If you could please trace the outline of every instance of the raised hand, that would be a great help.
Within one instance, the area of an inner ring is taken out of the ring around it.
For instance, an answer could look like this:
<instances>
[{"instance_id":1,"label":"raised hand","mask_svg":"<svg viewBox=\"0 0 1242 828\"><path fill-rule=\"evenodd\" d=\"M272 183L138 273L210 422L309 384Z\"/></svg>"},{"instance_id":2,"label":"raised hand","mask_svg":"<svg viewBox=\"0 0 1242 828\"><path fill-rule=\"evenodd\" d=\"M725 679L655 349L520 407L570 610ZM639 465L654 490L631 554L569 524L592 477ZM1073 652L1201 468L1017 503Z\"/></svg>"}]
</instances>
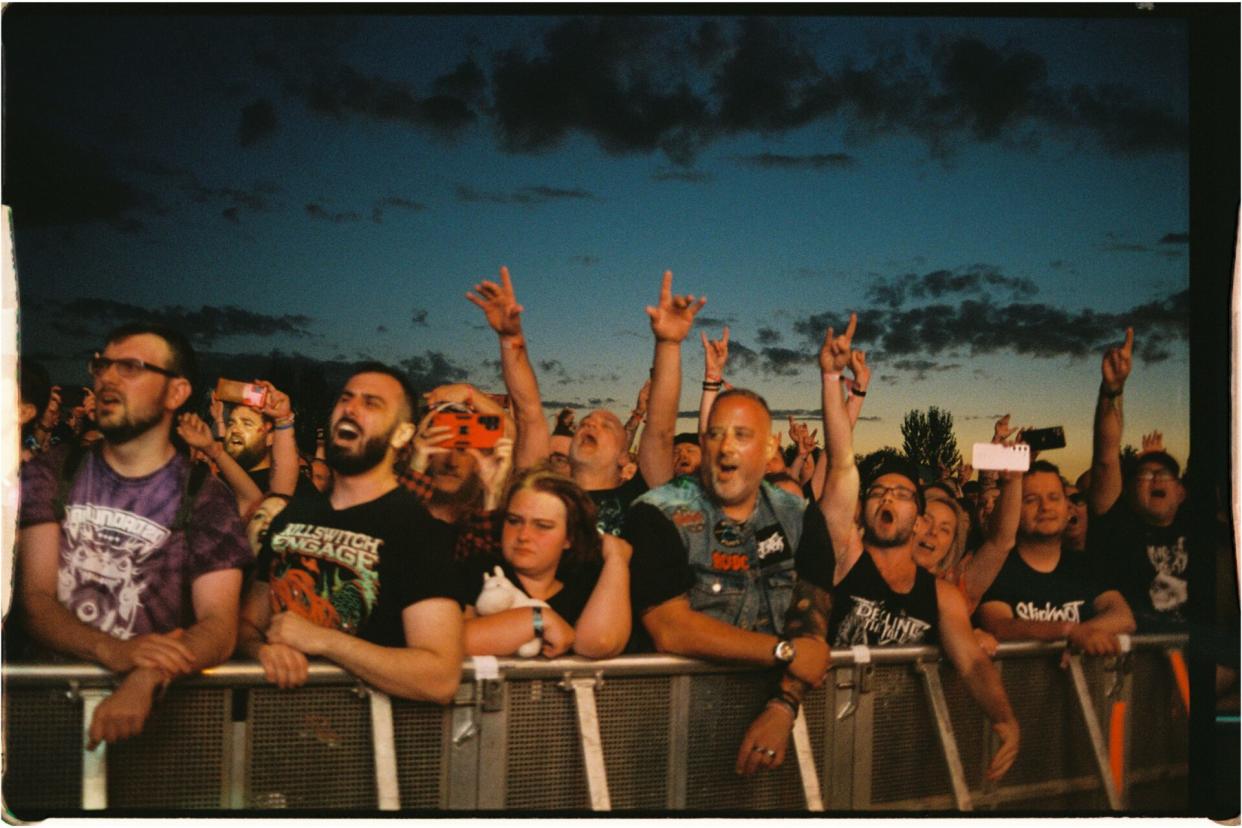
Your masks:
<instances>
[{"instance_id":1,"label":"raised hand","mask_svg":"<svg viewBox=\"0 0 1242 828\"><path fill-rule=\"evenodd\" d=\"M255 379L254 384L261 385L267 389L264 406L259 410L262 414L277 420L284 420L292 415L291 401L288 395L280 391L271 383L265 380Z\"/></svg>"},{"instance_id":2,"label":"raised hand","mask_svg":"<svg viewBox=\"0 0 1242 828\"><path fill-rule=\"evenodd\" d=\"M1001 444L1005 443L1008 438L1016 432L1010 427L1010 414L1007 413L994 423L994 432L992 440L993 443Z\"/></svg>"},{"instance_id":3,"label":"raised hand","mask_svg":"<svg viewBox=\"0 0 1242 828\"><path fill-rule=\"evenodd\" d=\"M1144 434L1142 438L1140 455L1156 452L1163 452L1164 449L1161 431L1155 430L1149 434Z\"/></svg>"},{"instance_id":4,"label":"raised hand","mask_svg":"<svg viewBox=\"0 0 1242 828\"><path fill-rule=\"evenodd\" d=\"M512 465L513 439L505 437L498 440L493 451L487 454L477 449L472 448L467 451L475 458L477 465L477 473L484 490L484 509L491 510L498 508L503 495L503 490Z\"/></svg>"},{"instance_id":5,"label":"raised hand","mask_svg":"<svg viewBox=\"0 0 1242 828\"><path fill-rule=\"evenodd\" d=\"M517 301L507 267L501 266L500 271L501 284L489 280L485 280L473 286L476 293L467 292L466 298L483 310L490 326L500 336L519 336L522 332L520 316L524 309Z\"/></svg>"},{"instance_id":6,"label":"raised hand","mask_svg":"<svg viewBox=\"0 0 1242 828\"><path fill-rule=\"evenodd\" d=\"M211 391L211 399L209 411L212 418L213 423L223 428L224 424L224 403L218 398L214 389Z\"/></svg>"},{"instance_id":7,"label":"raised hand","mask_svg":"<svg viewBox=\"0 0 1242 828\"><path fill-rule=\"evenodd\" d=\"M693 295L673 295L671 289L673 275L671 271L664 271L658 306L646 306L646 311L651 319L651 327L657 341L679 343L683 341L689 333L695 316L707 301L705 296L696 300Z\"/></svg>"},{"instance_id":8,"label":"raised hand","mask_svg":"<svg viewBox=\"0 0 1242 828\"><path fill-rule=\"evenodd\" d=\"M573 410L569 408L564 408L557 414L557 427L562 429L572 434L575 427L575 416Z\"/></svg>"},{"instance_id":9,"label":"raised hand","mask_svg":"<svg viewBox=\"0 0 1242 828\"><path fill-rule=\"evenodd\" d=\"M855 333L857 322L857 313L851 313L847 327L844 333L839 336L834 336L834 328L828 327L819 354L819 361L822 373L840 373L846 366L850 360L851 344Z\"/></svg>"},{"instance_id":10,"label":"raised hand","mask_svg":"<svg viewBox=\"0 0 1242 828\"><path fill-rule=\"evenodd\" d=\"M866 352L861 350L851 350L849 360L849 367L853 376L856 387L865 391L869 385L871 375L871 371L866 362Z\"/></svg>"},{"instance_id":11,"label":"raised hand","mask_svg":"<svg viewBox=\"0 0 1242 828\"><path fill-rule=\"evenodd\" d=\"M704 350L705 364L704 380L713 381L721 380L728 356L729 329L727 325L723 327L723 334L720 340L709 340L705 332L701 332L701 339Z\"/></svg>"},{"instance_id":12,"label":"raised hand","mask_svg":"<svg viewBox=\"0 0 1242 828\"><path fill-rule=\"evenodd\" d=\"M651 388L651 381L649 378L640 389L636 401L635 410L644 414L646 413L649 403Z\"/></svg>"},{"instance_id":13,"label":"raised hand","mask_svg":"<svg viewBox=\"0 0 1242 828\"><path fill-rule=\"evenodd\" d=\"M178 434L186 444L192 448L197 449L210 456L212 448L215 442L210 426L195 413L188 412L181 415L178 419L176 429Z\"/></svg>"},{"instance_id":14,"label":"raised hand","mask_svg":"<svg viewBox=\"0 0 1242 828\"><path fill-rule=\"evenodd\" d=\"M453 429L448 426L433 426L432 424L436 411L431 411L426 414L419 424L412 442L413 453L411 459L411 467L418 472L425 472L433 455L445 453L451 450L439 444L452 434Z\"/></svg>"},{"instance_id":15,"label":"raised hand","mask_svg":"<svg viewBox=\"0 0 1242 828\"><path fill-rule=\"evenodd\" d=\"M1113 346L1108 349L1103 357L1101 369L1102 373L1103 388L1110 393L1117 393L1123 390L1125 382L1131 372L1134 337L1132 327L1128 327L1126 331L1125 340L1121 346Z\"/></svg>"},{"instance_id":16,"label":"raised hand","mask_svg":"<svg viewBox=\"0 0 1242 828\"><path fill-rule=\"evenodd\" d=\"M61 387L55 384L51 389L48 403L38 425L45 431L51 431L59 421L61 402Z\"/></svg>"}]
</instances>

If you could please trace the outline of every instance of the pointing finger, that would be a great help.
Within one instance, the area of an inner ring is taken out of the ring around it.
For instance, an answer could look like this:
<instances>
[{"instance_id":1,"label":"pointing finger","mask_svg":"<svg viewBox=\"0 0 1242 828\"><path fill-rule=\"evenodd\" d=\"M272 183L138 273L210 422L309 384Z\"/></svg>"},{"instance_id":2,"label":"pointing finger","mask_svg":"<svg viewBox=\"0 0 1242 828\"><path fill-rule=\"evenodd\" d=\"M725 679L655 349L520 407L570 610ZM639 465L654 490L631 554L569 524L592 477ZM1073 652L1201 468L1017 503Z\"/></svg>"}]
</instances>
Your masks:
<instances>
[{"instance_id":1,"label":"pointing finger","mask_svg":"<svg viewBox=\"0 0 1242 828\"><path fill-rule=\"evenodd\" d=\"M666 305L671 302L671 287L673 274L671 270L666 270L663 274L660 295L660 301L662 305Z\"/></svg>"},{"instance_id":2,"label":"pointing finger","mask_svg":"<svg viewBox=\"0 0 1242 828\"><path fill-rule=\"evenodd\" d=\"M856 329L857 321L857 314L852 311L847 328L844 335L848 340L852 340Z\"/></svg>"},{"instance_id":3,"label":"pointing finger","mask_svg":"<svg viewBox=\"0 0 1242 828\"><path fill-rule=\"evenodd\" d=\"M1122 353L1127 357L1131 355L1133 349L1134 335L1132 327L1127 327L1126 332L1126 338L1122 348Z\"/></svg>"},{"instance_id":4,"label":"pointing finger","mask_svg":"<svg viewBox=\"0 0 1242 828\"><path fill-rule=\"evenodd\" d=\"M704 331L700 331L700 333L702 344L705 350L709 350L709 344L708 339Z\"/></svg>"},{"instance_id":5,"label":"pointing finger","mask_svg":"<svg viewBox=\"0 0 1242 828\"><path fill-rule=\"evenodd\" d=\"M501 265L499 273L500 271L501 284L505 292L509 293L513 292L512 284L507 266Z\"/></svg>"}]
</instances>

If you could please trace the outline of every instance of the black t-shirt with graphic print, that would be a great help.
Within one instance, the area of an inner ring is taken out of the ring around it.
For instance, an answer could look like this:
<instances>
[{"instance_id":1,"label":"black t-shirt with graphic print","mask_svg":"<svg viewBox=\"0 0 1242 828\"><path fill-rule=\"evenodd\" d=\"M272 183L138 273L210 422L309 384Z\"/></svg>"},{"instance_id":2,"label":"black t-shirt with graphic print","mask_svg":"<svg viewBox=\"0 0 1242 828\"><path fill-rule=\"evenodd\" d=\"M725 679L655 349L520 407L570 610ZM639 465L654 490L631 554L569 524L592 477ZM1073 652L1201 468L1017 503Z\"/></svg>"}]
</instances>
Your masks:
<instances>
[{"instance_id":1,"label":"black t-shirt with graphic print","mask_svg":"<svg viewBox=\"0 0 1242 828\"><path fill-rule=\"evenodd\" d=\"M632 502L647 491L649 487L643 478L641 472L636 472L634 476L617 487L609 489L586 491L597 507L597 529L601 532L618 536L622 534L627 512Z\"/></svg>"},{"instance_id":2,"label":"black t-shirt with graphic print","mask_svg":"<svg viewBox=\"0 0 1242 828\"><path fill-rule=\"evenodd\" d=\"M404 609L423 600L442 597L457 601L458 581L452 565L452 528L433 519L415 495L400 486L379 498L341 510L334 509L327 496L296 497L272 522L271 530L257 560L257 579L269 582L272 612L292 611L316 623L344 631L381 646L396 647L407 646L401 616Z\"/></svg>"},{"instance_id":3,"label":"black t-shirt with graphic print","mask_svg":"<svg viewBox=\"0 0 1242 828\"><path fill-rule=\"evenodd\" d=\"M1102 593L1115 588L1106 582L1085 552L1062 551L1056 567L1047 573L1033 569L1022 557L1015 546L1009 553L997 576L980 600L980 608L990 602L1001 602L1010 608L1017 620L1082 623L1095 616L1093 602Z\"/></svg>"},{"instance_id":4,"label":"black t-shirt with graphic print","mask_svg":"<svg viewBox=\"0 0 1242 828\"><path fill-rule=\"evenodd\" d=\"M829 620L829 642L832 647L934 645L938 643L938 601L935 576L920 567L916 567L915 583L908 593L899 593L891 588L880 573L870 554L864 550L846 575L833 590L832 609Z\"/></svg>"},{"instance_id":5,"label":"black t-shirt with graphic print","mask_svg":"<svg viewBox=\"0 0 1242 828\"><path fill-rule=\"evenodd\" d=\"M1174 632L1187 630L1186 604L1188 593L1190 559L1186 542L1188 527L1184 509L1180 509L1169 527L1152 526L1141 519L1122 496L1106 514L1090 516L1088 527L1088 549L1113 576L1135 617L1138 632Z\"/></svg>"}]
</instances>

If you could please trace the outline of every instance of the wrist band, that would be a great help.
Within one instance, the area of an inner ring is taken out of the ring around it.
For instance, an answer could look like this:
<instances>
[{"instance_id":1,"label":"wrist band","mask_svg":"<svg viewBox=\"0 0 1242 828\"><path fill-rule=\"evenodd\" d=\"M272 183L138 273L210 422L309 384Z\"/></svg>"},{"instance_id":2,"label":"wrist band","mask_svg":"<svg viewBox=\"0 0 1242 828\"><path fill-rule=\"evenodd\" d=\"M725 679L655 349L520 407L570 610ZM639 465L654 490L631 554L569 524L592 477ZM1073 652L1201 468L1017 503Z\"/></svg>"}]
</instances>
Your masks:
<instances>
[{"instance_id":1,"label":"wrist band","mask_svg":"<svg viewBox=\"0 0 1242 828\"><path fill-rule=\"evenodd\" d=\"M706 382L722 382L724 376L718 375L706 374L704 380Z\"/></svg>"},{"instance_id":2,"label":"wrist band","mask_svg":"<svg viewBox=\"0 0 1242 828\"><path fill-rule=\"evenodd\" d=\"M852 392L855 396L862 397L866 396L866 389L860 389L855 386L852 390Z\"/></svg>"},{"instance_id":3,"label":"wrist band","mask_svg":"<svg viewBox=\"0 0 1242 828\"><path fill-rule=\"evenodd\" d=\"M788 710L793 718L796 719L798 714L798 708L783 697L776 697L769 699L765 707L770 707L774 705L778 705Z\"/></svg>"},{"instance_id":4,"label":"wrist band","mask_svg":"<svg viewBox=\"0 0 1242 828\"><path fill-rule=\"evenodd\" d=\"M544 624L541 606L532 606L532 612L533 628L535 637L540 640L544 640Z\"/></svg>"},{"instance_id":5,"label":"wrist band","mask_svg":"<svg viewBox=\"0 0 1242 828\"><path fill-rule=\"evenodd\" d=\"M225 438L222 436L214 436L213 439L216 442L223 442Z\"/></svg>"},{"instance_id":6,"label":"wrist band","mask_svg":"<svg viewBox=\"0 0 1242 828\"><path fill-rule=\"evenodd\" d=\"M1100 396L1111 399L1121 396L1125 388L1121 388L1115 391L1108 391L1102 383L1099 390Z\"/></svg>"},{"instance_id":7,"label":"wrist band","mask_svg":"<svg viewBox=\"0 0 1242 828\"><path fill-rule=\"evenodd\" d=\"M843 378L839 371L837 372L822 372L821 375L824 381L839 381Z\"/></svg>"},{"instance_id":8,"label":"wrist band","mask_svg":"<svg viewBox=\"0 0 1242 828\"><path fill-rule=\"evenodd\" d=\"M278 424L273 427L273 430L285 430L294 428L294 424L291 420L290 422L283 424Z\"/></svg>"},{"instance_id":9,"label":"wrist band","mask_svg":"<svg viewBox=\"0 0 1242 828\"><path fill-rule=\"evenodd\" d=\"M715 382L704 381L702 385L703 390L712 391L716 391L720 390L723 384L723 381L713 381Z\"/></svg>"}]
</instances>

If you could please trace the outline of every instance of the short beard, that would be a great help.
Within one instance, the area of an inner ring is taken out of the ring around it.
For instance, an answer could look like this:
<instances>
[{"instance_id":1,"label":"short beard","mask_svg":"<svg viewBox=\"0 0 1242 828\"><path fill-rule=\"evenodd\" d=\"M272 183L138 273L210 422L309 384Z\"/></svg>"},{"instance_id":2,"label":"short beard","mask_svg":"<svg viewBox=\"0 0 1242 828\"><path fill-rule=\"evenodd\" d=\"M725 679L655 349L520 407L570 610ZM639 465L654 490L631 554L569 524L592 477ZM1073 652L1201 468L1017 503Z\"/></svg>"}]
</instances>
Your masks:
<instances>
[{"instance_id":1,"label":"short beard","mask_svg":"<svg viewBox=\"0 0 1242 828\"><path fill-rule=\"evenodd\" d=\"M153 428L160 424L163 419L163 411L159 410L146 420L137 420L131 419L127 416L121 423L107 427L97 423L96 428L102 433L105 440L111 445L123 445L145 434Z\"/></svg>"},{"instance_id":2,"label":"short beard","mask_svg":"<svg viewBox=\"0 0 1242 828\"><path fill-rule=\"evenodd\" d=\"M266 445L255 448L244 445L240 451L235 455L226 448L226 452L245 470L251 470L267 457L267 449Z\"/></svg>"},{"instance_id":3,"label":"short beard","mask_svg":"<svg viewBox=\"0 0 1242 828\"><path fill-rule=\"evenodd\" d=\"M355 454L342 447L334 441L329 441L325 448L327 465L334 471L345 476L355 476L372 470L385 460L394 425L385 435L378 435L366 440L359 451Z\"/></svg>"},{"instance_id":4,"label":"short beard","mask_svg":"<svg viewBox=\"0 0 1242 828\"><path fill-rule=\"evenodd\" d=\"M895 548L900 547L909 543L913 536L913 529L901 536L900 535L890 539L885 539L877 537L872 528L864 526L864 544L879 548Z\"/></svg>"}]
</instances>

